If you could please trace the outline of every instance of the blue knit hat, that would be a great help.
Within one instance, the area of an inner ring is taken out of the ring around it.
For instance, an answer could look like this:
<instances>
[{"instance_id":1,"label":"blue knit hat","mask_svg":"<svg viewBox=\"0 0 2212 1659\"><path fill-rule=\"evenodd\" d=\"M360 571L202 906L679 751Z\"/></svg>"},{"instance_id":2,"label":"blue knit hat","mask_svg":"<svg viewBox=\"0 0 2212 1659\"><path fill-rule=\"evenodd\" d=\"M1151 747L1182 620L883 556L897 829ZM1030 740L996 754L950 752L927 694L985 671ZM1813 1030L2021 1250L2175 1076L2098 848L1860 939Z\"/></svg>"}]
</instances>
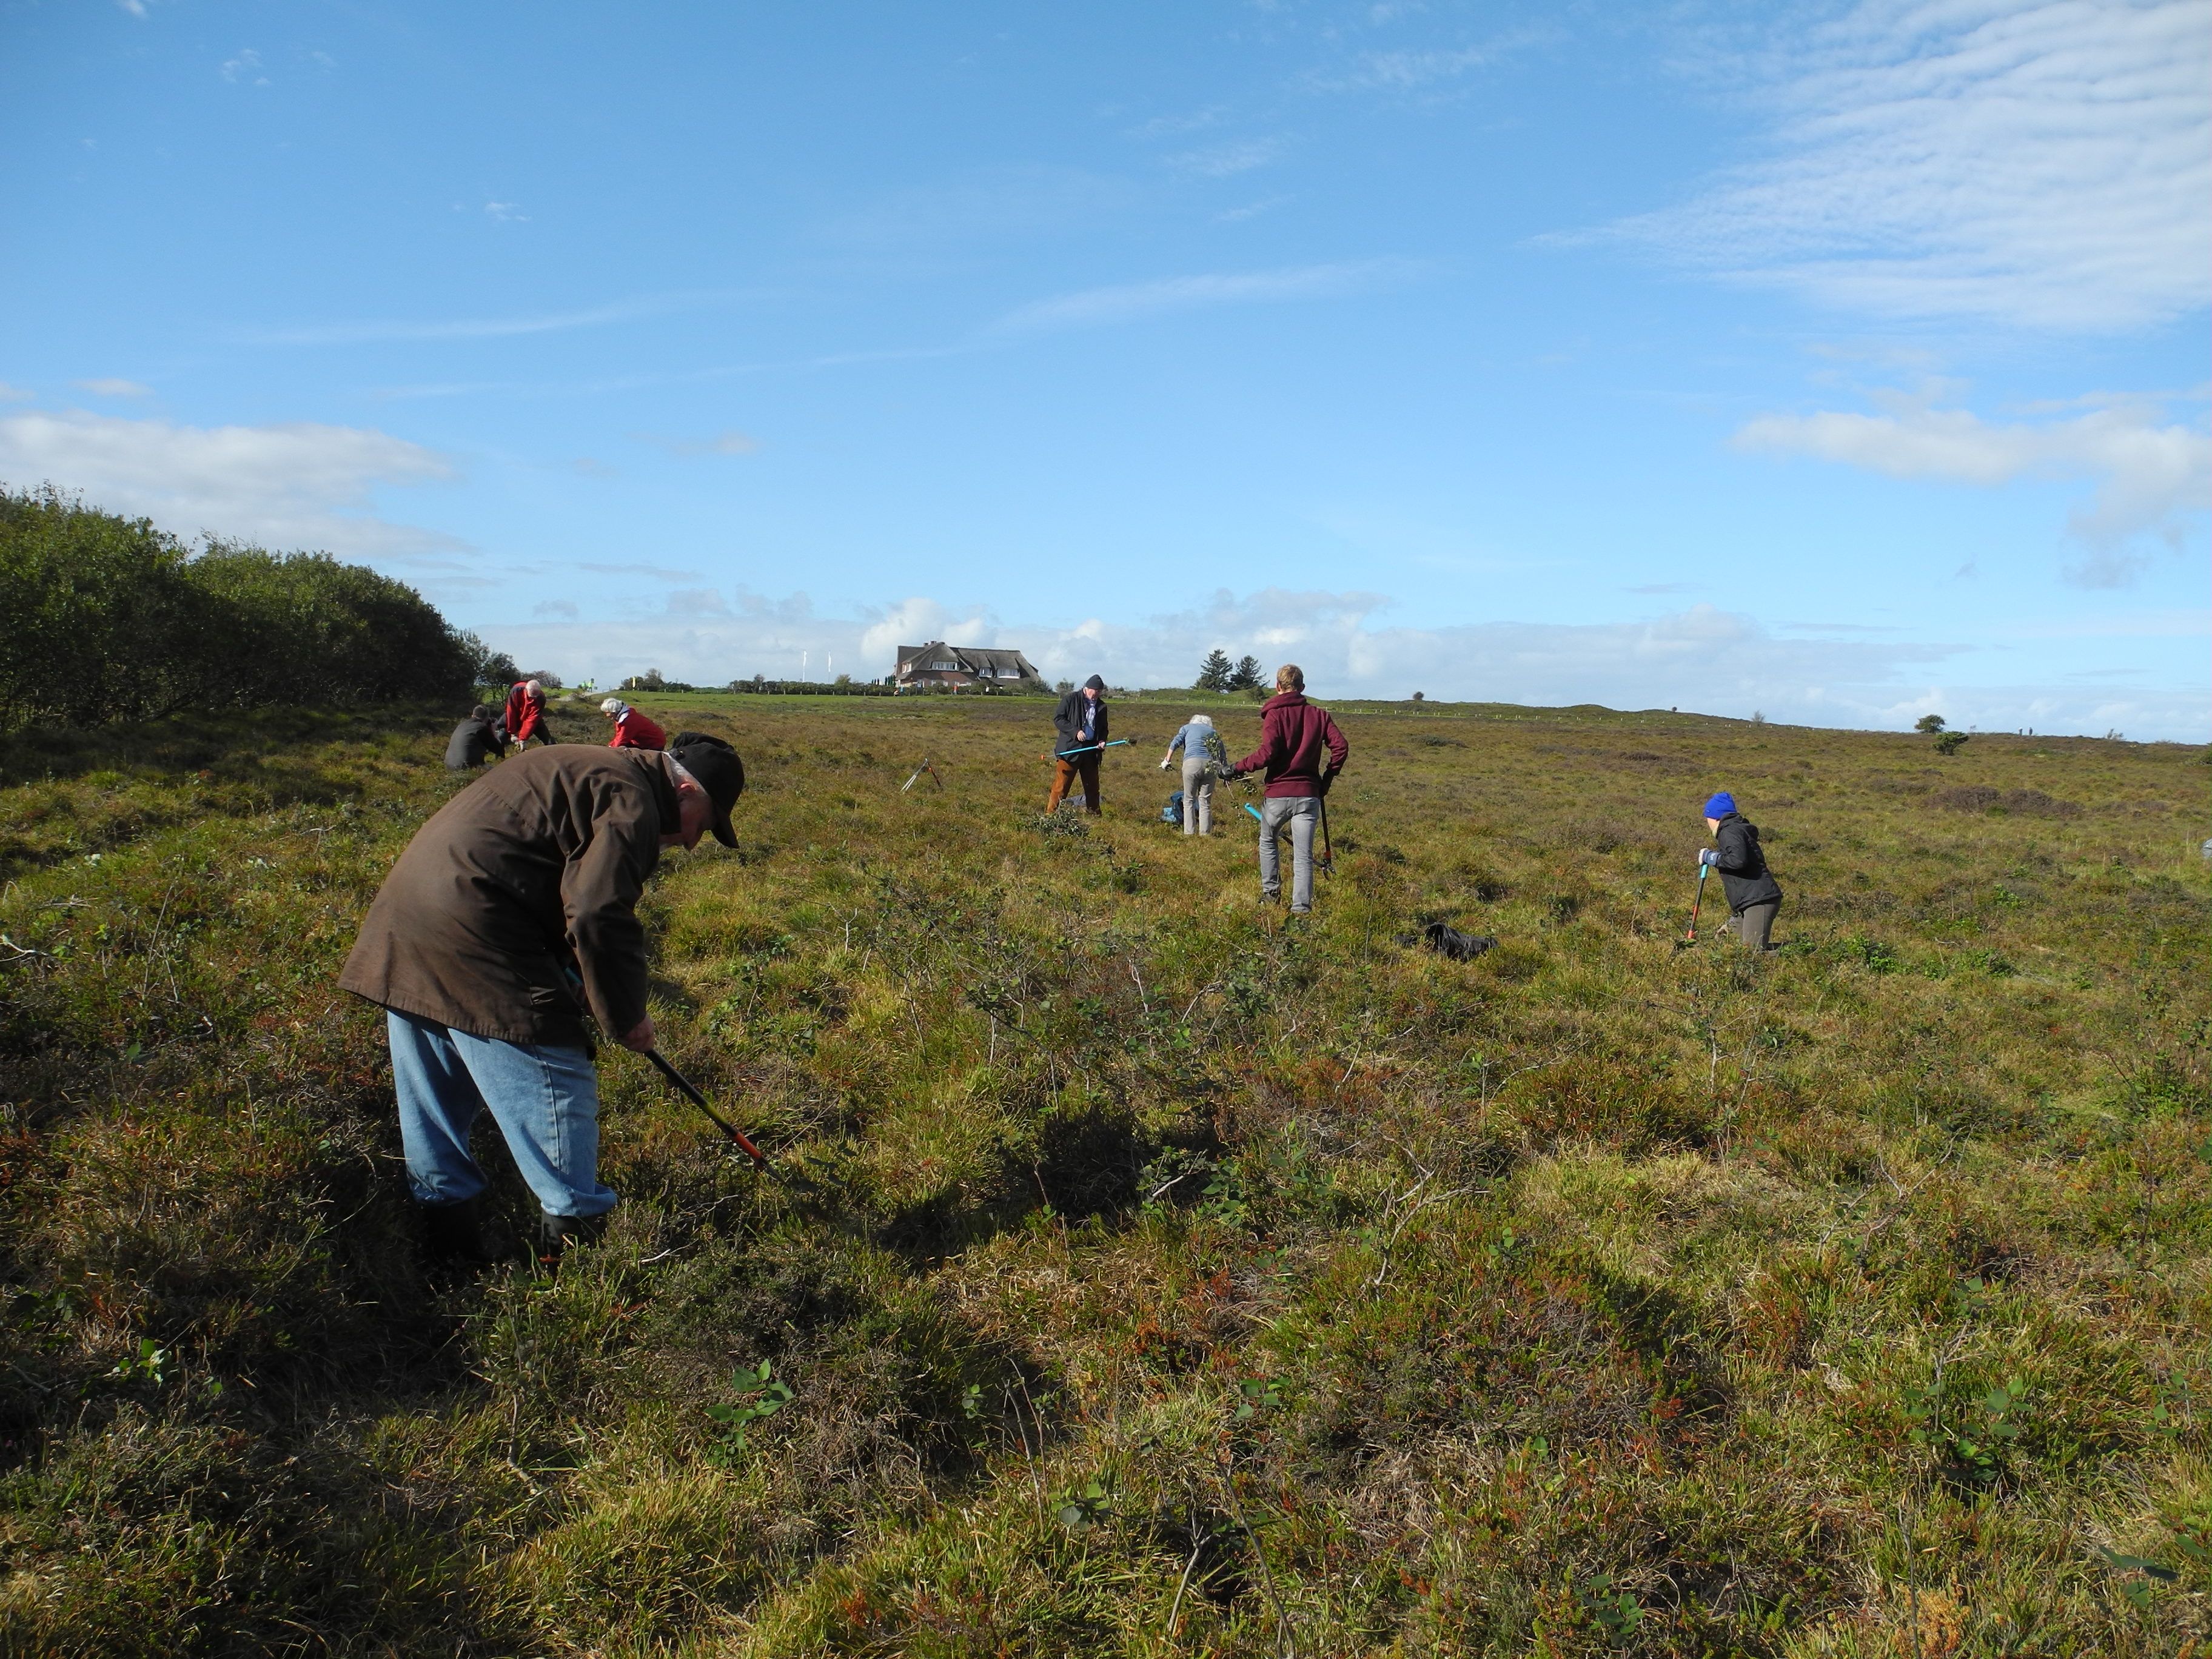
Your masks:
<instances>
[{"instance_id":1,"label":"blue knit hat","mask_svg":"<svg viewBox=\"0 0 2212 1659\"><path fill-rule=\"evenodd\" d=\"M1703 815L1709 818L1723 818L1736 812L1739 809L1732 794L1725 790L1715 793L1704 804Z\"/></svg>"}]
</instances>

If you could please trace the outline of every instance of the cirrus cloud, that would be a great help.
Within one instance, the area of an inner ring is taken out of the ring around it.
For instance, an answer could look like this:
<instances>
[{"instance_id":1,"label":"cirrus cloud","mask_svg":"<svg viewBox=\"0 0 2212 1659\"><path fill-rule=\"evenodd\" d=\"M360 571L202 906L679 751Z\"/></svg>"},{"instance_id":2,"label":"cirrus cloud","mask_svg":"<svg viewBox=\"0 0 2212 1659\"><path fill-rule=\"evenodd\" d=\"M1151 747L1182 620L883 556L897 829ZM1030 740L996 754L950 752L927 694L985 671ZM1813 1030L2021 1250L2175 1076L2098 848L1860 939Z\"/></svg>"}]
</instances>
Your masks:
<instances>
[{"instance_id":1,"label":"cirrus cloud","mask_svg":"<svg viewBox=\"0 0 2212 1659\"><path fill-rule=\"evenodd\" d=\"M1839 17L1810 25L1786 20L1772 53L1735 61L1783 64L1780 88L1763 95L1773 115L1769 155L1722 175L1680 205L1617 222L1613 234L1724 277L1790 288L1840 308L1902 317L1972 317L2030 329L2125 330L2201 311L2212 256L2212 217L2184 204L2212 199L2212 3L2198 0L1863 0Z\"/></svg>"}]
</instances>

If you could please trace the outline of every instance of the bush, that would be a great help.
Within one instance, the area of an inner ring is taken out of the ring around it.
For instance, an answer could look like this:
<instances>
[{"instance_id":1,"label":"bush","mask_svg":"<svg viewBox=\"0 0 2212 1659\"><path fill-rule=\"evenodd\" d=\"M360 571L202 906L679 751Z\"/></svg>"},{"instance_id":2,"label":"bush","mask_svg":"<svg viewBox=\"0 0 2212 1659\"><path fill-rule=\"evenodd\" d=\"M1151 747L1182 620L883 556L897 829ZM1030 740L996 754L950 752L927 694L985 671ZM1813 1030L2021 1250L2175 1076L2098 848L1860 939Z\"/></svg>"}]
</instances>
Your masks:
<instances>
[{"instance_id":1,"label":"bush","mask_svg":"<svg viewBox=\"0 0 2212 1659\"><path fill-rule=\"evenodd\" d=\"M240 708L286 702L389 701L408 692L465 692L494 657L478 639L457 632L410 586L324 554L277 555L231 543L211 542L198 556L150 523L91 509L50 488L34 492L0 491L0 729L40 721L90 726L151 718L189 708Z\"/></svg>"},{"instance_id":2,"label":"bush","mask_svg":"<svg viewBox=\"0 0 2212 1659\"><path fill-rule=\"evenodd\" d=\"M1937 754L1947 757L1955 755L1969 741L1969 734L1953 731L1948 731L1937 734L1934 738L1933 748Z\"/></svg>"}]
</instances>

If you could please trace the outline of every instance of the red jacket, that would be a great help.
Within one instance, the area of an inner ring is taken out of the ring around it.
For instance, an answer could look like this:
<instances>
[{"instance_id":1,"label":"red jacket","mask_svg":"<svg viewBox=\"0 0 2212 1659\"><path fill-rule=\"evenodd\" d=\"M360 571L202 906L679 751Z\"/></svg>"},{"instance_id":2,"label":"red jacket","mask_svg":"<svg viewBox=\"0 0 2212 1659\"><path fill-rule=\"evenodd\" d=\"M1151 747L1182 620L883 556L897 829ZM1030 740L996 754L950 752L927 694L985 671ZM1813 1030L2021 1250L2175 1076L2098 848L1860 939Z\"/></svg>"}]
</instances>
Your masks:
<instances>
[{"instance_id":1,"label":"red jacket","mask_svg":"<svg viewBox=\"0 0 2212 1659\"><path fill-rule=\"evenodd\" d=\"M1239 773L1264 769L1267 776L1264 794L1269 798L1303 798L1324 794L1336 773L1341 770L1348 759L1349 744L1327 711L1308 702L1302 693L1290 692L1275 696L1264 703L1261 747L1237 764ZM1324 746L1329 757L1325 770L1321 762Z\"/></svg>"},{"instance_id":2,"label":"red jacket","mask_svg":"<svg viewBox=\"0 0 2212 1659\"><path fill-rule=\"evenodd\" d=\"M634 708L625 709L615 721L608 747L625 747L657 751L665 750L667 735L663 728Z\"/></svg>"},{"instance_id":3,"label":"red jacket","mask_svg":"<svg viewBox=\"0 0 2212 1659\"><path fill-rule=\"evenodd\" d=\"M544 736L543 726L544 699L542 692L533 698L526 691L526 683L518 682L511 689L506 703L505 721L509 743L518 743L527 738Z\"/></svg>"}]
</instances>

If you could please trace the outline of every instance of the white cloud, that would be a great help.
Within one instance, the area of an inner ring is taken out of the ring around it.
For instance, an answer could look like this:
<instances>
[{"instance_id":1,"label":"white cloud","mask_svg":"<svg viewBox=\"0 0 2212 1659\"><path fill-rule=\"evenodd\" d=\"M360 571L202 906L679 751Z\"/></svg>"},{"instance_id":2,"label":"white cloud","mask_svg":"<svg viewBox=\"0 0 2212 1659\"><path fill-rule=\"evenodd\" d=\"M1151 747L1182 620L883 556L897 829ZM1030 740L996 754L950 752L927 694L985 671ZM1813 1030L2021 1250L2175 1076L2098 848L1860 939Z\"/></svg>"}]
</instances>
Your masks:
<instances>
[{"instance_id":1,"label":"white cloud","mask_svg":"<svg viewBox=\"0 0 2212 1659\"><path fill-rule=\"evenodd\" d=\"M1771 155L1722 177L1684 205L1623 222L1613 230L1717 275L1790 287L1844 309L1908 317L1970 317L2037 329L2124 330L2200 310L2212 255L2212 0L1863 0L1839 19L1797 30L1781 43Z\"/></svg>"},{"instance_id":2,"label":"white cloud","mask_svg":"<svg viewBox=\"0 0 2212 1659\"><path fill-rule=\"evenodd\" d=\"M1467 48L1372 52L1360 54L1346 70L1312 76L1309 83L1322 90L1373 90L1407 91L1455 79L1472 70L1492 65L1520 40L1516 39Z\"/></svg>"},{"instance_id":3,"label":"white cloud","mask_svg":"<svg viewBox=\"0 0 2212 1659\"><path fill-rule=\"evenodd\" d=\"M221 76L228 82L239 82L250 79L253 85L270 85L267 78L258 74L263 63L258 52L251 49L242 49L235 58L226 61L220 66Z\"/></svg>"},{"instance_id":4,"label":"white cloud","mask_svg":"<svg viewBox=\"0 0 2212 1659\"><path fill-rule=\"evenodd\" d=\"M34 394L29 390L15 386L0 380L0 403L29 400Z\"/></svg>"},{"instance_id":5,"label":"white cloud","mask_svg":"<svg viewBox=\"0 0 2212 1659\"><path fill-rule=\"evenodd\" d=\"M705 455L738 457L752 454L761 447L759 440L740 430L727 429L707 440L680 440L645 434L637 434L639 441L651 444L675 455L690 457Z\"/></svg>"},{"instance_id":6,"label":"white cloud","mask_svg":"<svg viewBox=\"0 0 2212 1659\"><path fill-rule=\"evenodd\" d=\"M2093 550L2089 559L2069 573L2083 585L2110 587L2127 581L2147 561L2122 544L2147 531L2179 540L2180 514L2212 506L2212 433L2176 424L2156 425L2154 412L2142 404L2116 402L2068 420L2004 424L1987 422L1971 412L1893 398L1889 412L1876 414L1826 411L1806 416L1765 415L1747 422L1734 437L1740 448L1806 455L1875 471L1890 477L1991 487L2021 477L2093 478L2099 487L2092 505L2073 515L2069 527Z\"/></svg>"},{"instance_id":7,"label":"white cloud","mask_svg":"<svg viewBox=\"0 0 2212 1659\"><path fill-rule=\"evenodd\" d=\"M74 384L80 389L98 397L136 398L153 396L151 388L132 380L117 378L93 378L77 380Z\"/></svg>"},{"instance_id":8,"label":"white cloud","mask_svg":"<svg viewBox=\"0 0 2212 1659\"><path fill-rule=\"evenodd\" d=\"M1962 648L1881 639L1784 637L1744 617L1703 605L1644 622L1574 626L1504 622L1431 628L1379 625L1389 602L1374 594L1261 592L1238 598L1223 591L1199 609L1127 623L1092 617L1070 625L1010 625L979 605L957 606L917 596L848 618L817 617L803 593L775 602L739 589L729 613L482 628L495 646L606 684L653 666L693 684L718 684L758 672L776 678L824 672L825 659L862 679L889 673L898 647L934 641L1022 648L1049 679L1078 680L1094 671L1121 685L1187 684L1208 649L1257 655L1269 670L1288 659L1302 665L1317 696L1483 700L1556 707L1592 702L1620 708L1665 708L1811 724L1903 728L1924 712L1960 709L1986 726L2198 738L2206 726L2201 689L2086 685L1949 688L1928 676ZM2154 630L2204 635L2209 618L2194 613L2154 619Z\"/></svg>"},{"instance_id":9,"label":"white cloud","mask_svg":"<svg viewBox=\"0 0 2212 1659\"><path fill-rule=\"evenodd\" d=\"M495 222L528 222L528 216L520 212L517 203L487 201L483 204L483 212Z\"/></svg>"},{"instance_id":10,"label":"white cloud","mask_svg":"<svg viewBox=\"0 0 2212 1659\"><path fill-rule=\"evenodd\" d=\"M319 345L395 341L424 341L506 337L574 330L702 307L738 297L728 291L690 291L642 296L594 307L511 317L420 321L372 319L257 331L245 337L252 343Z\"/></svg>"},{"instance_id":11,"label":"white cloud","mask_svg":"<svg viewBox=\"0 0 2212 1659\"><path fill-rule=\"evenodd\" d=\"M1166 158L1170 165L1183 171L1212 178L1228 178L1262 167L1279 158L1286 146L1281 138L1267 137L1225 143L1184 152Z\"/></svg>"},{"instance_id":12,"label":"white cloud","mask_svg":"<svg viewBox=\"0 0 2212 1659\"><path fill-rule=\"evenodd\" d=\"M71 411L0 416L0 477L20 488L49 482L107 510L145 517L187 538L204 534L255 542L275 549L313 548L354 556L404 558L457 545L448 537L386 521L374 509L379 485L421 483L452 477L453 468L433 451L374 430L309 423L200 428Z\"/></svg>"},{"instance_id":13,"label":"white cloud","mask_svg":"<svg viewBox=\"0 0 2212 1659\"><path fill-rule=\"evenodd\" d=\"M1174 312L1224 305L1289 301L1339 295L1413 277L1428 269L1421 261L1374 259L1240 273L1212 273L1093 289L1033 302L1005 315L991 326L997 332L1024 332L1116 323Z\"/></svg>"}]
</instances>

